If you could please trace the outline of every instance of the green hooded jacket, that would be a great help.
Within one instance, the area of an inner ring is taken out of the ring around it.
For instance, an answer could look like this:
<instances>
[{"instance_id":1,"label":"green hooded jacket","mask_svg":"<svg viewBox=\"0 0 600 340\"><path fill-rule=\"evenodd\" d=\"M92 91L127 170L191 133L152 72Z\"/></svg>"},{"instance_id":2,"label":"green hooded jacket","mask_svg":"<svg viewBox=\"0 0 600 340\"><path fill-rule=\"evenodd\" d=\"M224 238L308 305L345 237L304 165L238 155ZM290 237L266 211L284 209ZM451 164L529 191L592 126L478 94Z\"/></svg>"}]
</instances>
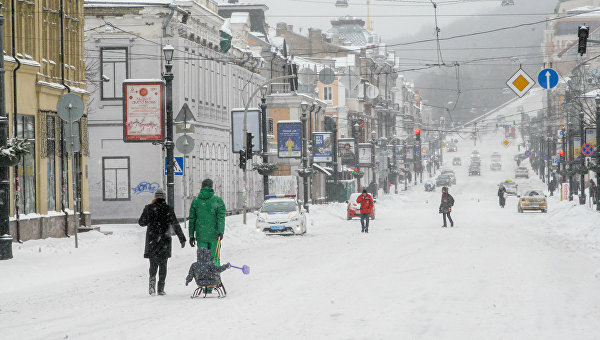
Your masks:
<instances>
[{"instance_id":1,"label":"green hooded jacket","mask_svg":"<svg viewBox=\"0 0 600 340\"><path fill-rule=\"evenodd\" d=\"M189 213L189 234L190 238L195 238L201 242L211 242L216 240L219 233L224 233L225 224L226 208L222 199L214 194L214 190L209 187L203 187L198 195L192 202Z\"/></svg>"}]
</instances>

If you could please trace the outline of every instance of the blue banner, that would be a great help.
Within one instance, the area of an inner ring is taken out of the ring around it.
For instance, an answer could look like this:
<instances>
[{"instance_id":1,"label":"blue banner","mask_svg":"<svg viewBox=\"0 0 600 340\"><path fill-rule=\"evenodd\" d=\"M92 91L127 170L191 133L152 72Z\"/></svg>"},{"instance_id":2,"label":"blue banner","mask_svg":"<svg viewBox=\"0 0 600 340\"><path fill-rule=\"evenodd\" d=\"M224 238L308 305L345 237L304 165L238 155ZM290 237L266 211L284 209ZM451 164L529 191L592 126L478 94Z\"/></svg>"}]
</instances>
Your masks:
<instances>
[{"instance_id":1,"label":"blue banner","mask_svg":"<svg viewBox=\"0 0 600 340\"><path fill-rule=\"evenodd\" d=\"M313 162L318 163L329 162L333 161L333 147L332 132L313 132Z\"/></svg>"},{"instance_id":2,"label":"blue banner","mask_svg":"<svg viewBox=\"0 0 600 340\"><path fill-rule=\"evenodd\" d=\"M300 121L281 121L277 123L278 158L301 158L302 154L301 126L302 126Z\"/></svg>"}]
</instances>

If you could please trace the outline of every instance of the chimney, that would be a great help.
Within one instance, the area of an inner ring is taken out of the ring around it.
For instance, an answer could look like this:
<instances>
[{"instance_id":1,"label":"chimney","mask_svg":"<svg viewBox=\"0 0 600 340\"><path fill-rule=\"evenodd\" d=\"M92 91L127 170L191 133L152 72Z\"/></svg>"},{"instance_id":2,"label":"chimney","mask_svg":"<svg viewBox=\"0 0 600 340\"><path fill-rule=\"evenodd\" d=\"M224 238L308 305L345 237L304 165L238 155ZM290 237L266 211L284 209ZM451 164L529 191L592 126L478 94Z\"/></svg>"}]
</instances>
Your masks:
<instances>
[{"instance_id":1,"label":"chimney","mask_svg":"<svg viewBox=\"0 0 600 340\"><path fill-rule=\"evenodd\" d=\"M276 36L280 37L284 35L287 29L287 27L286 23L281 22L276 24Z\"/></svg>"}]
</instances>

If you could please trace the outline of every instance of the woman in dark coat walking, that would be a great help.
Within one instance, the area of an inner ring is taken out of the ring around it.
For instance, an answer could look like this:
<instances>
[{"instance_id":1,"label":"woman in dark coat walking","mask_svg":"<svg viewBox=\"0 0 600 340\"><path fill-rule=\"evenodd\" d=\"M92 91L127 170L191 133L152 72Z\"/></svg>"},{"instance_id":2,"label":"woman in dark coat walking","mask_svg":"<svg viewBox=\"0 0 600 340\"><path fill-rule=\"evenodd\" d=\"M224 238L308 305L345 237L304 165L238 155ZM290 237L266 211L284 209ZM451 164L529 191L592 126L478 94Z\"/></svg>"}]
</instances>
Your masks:
<instances>
[{"instance_id":1,"label":"woman in dark coat walking","mask_svg":"<svg viewBox=\"0 0 600 340\"><path fill-rule=\"evenodd\" d=\"M179 239L182 249L186 243L186 239L178 222L173 209L165 202L166 194L161 188L155 192L154 199L151 204L145 206L144 210L138 222L140 226L147 226L144 255L150 262L149 272L150 276L149 283L149 294L154 295L156 291L156 277L157 271L159 271L158 292L159 295L166 295L164 290L167 271L167 261L171 256L171 236L170 227L172 227Z\"/></svg>"}]
</instances>

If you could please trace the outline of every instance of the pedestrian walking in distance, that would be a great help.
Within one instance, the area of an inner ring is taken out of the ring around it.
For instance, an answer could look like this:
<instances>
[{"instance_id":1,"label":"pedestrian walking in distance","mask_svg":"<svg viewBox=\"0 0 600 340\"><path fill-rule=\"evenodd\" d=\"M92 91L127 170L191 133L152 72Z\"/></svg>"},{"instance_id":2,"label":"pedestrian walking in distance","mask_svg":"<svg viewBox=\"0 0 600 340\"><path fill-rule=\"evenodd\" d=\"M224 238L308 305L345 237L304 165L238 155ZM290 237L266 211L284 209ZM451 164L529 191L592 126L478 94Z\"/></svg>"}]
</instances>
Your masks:
<instances>
[{"instance_id":1,"label":"pedestrian walking in distance","mask_svg":"<svg viewBox=\"0 0 600 340\"><path fill-rule=\"evenodd\" d=\"M159 275L158 286L158 295L165 295L165 281L167 273L167 261L171 256L171 228L175 231L183 248L186 243L186 238L178 222L175 214L173 208L166 203L166 194L162 189L158 189L154 195L154 199L151 204L146 205L138 222L140 226L147 226L145 244L144 257L149 259L150 263L149 272L149 295L155 295L156 291L156 278L157 270Z\"/></svg>"},{"instance_id":2,"label":"pedestrian walking in distance","mask_svg":"<svg viewBox=\"0 0 600 340\"><path fill-rule=\"evenodd\" d=\"M226 208L222 199L214 193L213 182L211 179L205 179L202 183L202 187L200 192L196 198L192 201L189 212L189 228L190 244L193 248L197 243L198 247L209 249L211 254L211 260L215 265L220 266L220 261L219 257L216 253L218 243L223 237L225 225Z\"/></svg>"},{"instance_id":3,"label":"pedestrian walking in distance","mask_svg":"<svg viewBox=\"0 0 600 340\"><path fill-rule=\"evenodd\" d=\"M501 208L504 208L505 206L505 202L506 188L502 185L500 185L498 191L499 203Z\"/></svg>"},{"instance_id":4,"label":"pedestrian walking in distance","mask_svg":"<svg viewBox=\"0 0 600 340\"><path fill-rule=\"evenodd\" d=\"M450 215L452 206L454 205L454 199L448 192L448 188L443 186L442 190L442 194L441 203L439 209L439 213L443 214L443 223L444 223L442 227L447 227L446 220L447 217L449 221L452 228L454 224L452 219Z\"/></svg>"},{"instance_id":5,"label":"pedestrian walking in distance","mask_svg":"<svg viewBox=\"0 0 600 340\"><path fill-rule=\"evenodd\" d=\"M372 196L368 193L366 189L363 189L362 195L359 195L356 201L360 205L361 223L361 232L368 233L370 217L372 213L373 209L373 200Z\"/></svg>"}]
</instances>

